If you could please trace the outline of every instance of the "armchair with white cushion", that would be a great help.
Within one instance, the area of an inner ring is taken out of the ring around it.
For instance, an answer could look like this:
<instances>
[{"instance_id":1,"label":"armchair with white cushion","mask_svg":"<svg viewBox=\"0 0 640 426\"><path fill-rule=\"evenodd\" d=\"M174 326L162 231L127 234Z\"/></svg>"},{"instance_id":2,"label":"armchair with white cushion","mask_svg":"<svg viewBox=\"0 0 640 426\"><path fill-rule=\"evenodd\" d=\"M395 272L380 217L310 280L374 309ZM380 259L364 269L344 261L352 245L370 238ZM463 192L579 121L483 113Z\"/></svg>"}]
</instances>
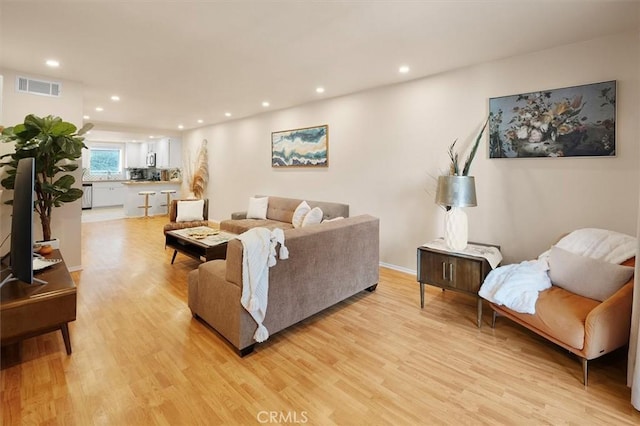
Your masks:
<instances>
[{"instance_id":1,"label":"armchair with white cushion","mask_svg":"<svg viewBox=\"0 0 640 426\"><path fill-rule=\"evenodd\" d=\"M600 229L588 228L577 230L560 239L551 249L540 255L537 260L497 268L488 276L478 295L488 300L493 311L493 328L497 316L504 316L578 356L582 360L583 382L587 385L588 361L599 357L626 345L629 341L633 292L635 258L638 239L624 234Z\"/></svg>"},{"instance_id":2,"label":"armchair with white cushion","mask_svg":"<svg viewBox=\"0 0 640 426\"><path fill-rule=\"evenodd\" d=\"M165 234L170 231L201 226L209 226L208 215L208 199L191 200L180 200L174 199L171 203L169 213L170 222L164 225L163 233ZM174 259L178 251L174 251Z\"/></svg>"}]
</instances>

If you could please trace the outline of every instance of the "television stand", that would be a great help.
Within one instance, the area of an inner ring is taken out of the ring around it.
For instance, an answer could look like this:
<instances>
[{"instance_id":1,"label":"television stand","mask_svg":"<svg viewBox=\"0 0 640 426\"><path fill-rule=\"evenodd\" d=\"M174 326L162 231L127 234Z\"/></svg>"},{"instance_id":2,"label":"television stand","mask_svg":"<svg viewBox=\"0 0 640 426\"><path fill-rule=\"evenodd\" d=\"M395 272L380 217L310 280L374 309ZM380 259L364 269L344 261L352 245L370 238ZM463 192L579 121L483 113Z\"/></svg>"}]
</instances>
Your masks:
<instances>
[{"instance_id":1,"label":"television stand","mask_svg":"<svg viewBox=\"0 0 640 426\"><path fill-rule=\"evenodd\" d=\"M64 261L53 265L38 273L40 279L45 280L47 284L37 285L30 285L18 280L11 280L0 288L0 343L4 354L6 347L13 345L20 345L21 340L50 332L60 330L64 341L67 354L71 354L71 344L69 334L68 323L76 319L76 308L77 290ZM54 250L47 258L63 258L58 250ZM3 355L3 365L5 360Z\"/></svg>"}]
</instances>

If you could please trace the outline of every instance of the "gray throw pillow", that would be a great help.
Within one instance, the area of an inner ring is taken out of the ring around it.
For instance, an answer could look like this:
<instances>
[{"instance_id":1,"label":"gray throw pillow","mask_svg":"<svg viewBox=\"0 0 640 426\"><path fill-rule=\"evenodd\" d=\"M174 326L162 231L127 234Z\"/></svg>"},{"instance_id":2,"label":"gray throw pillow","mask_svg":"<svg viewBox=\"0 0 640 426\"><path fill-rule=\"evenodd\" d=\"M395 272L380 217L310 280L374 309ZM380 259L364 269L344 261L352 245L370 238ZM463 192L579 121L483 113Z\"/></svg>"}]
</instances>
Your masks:
<instances>
[{"instance_id":1,"label":"gray throw pillow","mask_svg":"<svg viewBox=\"0 0 640 426\"><path fill-rule=\"evenodd\" d=\"M634 272L633 267L623 266L575 254L555 246L551 248L549 260L549 275L553 284L573 293L599 301L603 301L610 297L625 284L629 281Z\"/></svg>"}]
</instances>

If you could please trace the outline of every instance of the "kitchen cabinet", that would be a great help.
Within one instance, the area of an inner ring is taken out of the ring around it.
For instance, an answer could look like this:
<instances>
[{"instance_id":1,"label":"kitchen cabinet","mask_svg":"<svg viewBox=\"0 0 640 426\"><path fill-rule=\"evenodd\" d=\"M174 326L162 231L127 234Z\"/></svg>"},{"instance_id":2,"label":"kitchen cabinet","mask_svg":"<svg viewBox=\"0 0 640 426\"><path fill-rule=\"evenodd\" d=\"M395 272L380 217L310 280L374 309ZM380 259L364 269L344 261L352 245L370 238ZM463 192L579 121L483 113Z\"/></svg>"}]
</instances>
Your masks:
<instances>
[{"instance_id":1,"label":"kitchen cabinet","mask_svg":"<svg viewBox=\"0 0 640 426\"><path fill-rule=\"evenodd\" d=\"M160 140L155 144L156 160L156 167L161 168L169 168L169 160L170 152L169 147L170 143L170 139L164 138Z\"/></svg>"},{"instance_id":2,"label":"kitchen cabinet","mask_svg":"<svg viewBox=\"0 0 640 426\"><path fill-rule=\"evenodd\" d=\"M93 182L93 190L92 203L93 207L106 207L124 205L125 191L122 183L118 182Z\"/></svg>"},{"instance_id":3,"label":"kitchen cabinet","mask_svg":"<svg viewBox=\"0 0 640 426\"><path fill-rule=\"evenodd\" d=\"M181 140L177 139L171 139L169 143L169 168L182 168L182 153Z\"/></svg>"},{"instance_id":4,"label":"kitchen cabinet","mask_svg":"<svg viewBox=\"0 0 640 426\"><path fill-rule=\"evenodd\" d=\"M126 167L133 168L144 167L144 158L141 154L141 147L139 143L126 143Z\"/></svg>"}]
</instances>

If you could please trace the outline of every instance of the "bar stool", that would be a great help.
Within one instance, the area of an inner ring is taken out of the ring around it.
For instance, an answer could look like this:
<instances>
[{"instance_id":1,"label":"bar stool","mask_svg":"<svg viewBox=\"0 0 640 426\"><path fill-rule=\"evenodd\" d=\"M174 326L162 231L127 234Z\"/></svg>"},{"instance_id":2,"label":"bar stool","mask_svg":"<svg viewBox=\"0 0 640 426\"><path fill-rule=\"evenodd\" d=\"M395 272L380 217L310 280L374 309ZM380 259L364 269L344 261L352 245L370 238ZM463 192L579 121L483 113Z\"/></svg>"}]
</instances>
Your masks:
<instances>
[{"instance_id":1,"label":"bar stool","mask_svg":"<svg viewBox=\"0 0 640 426\"><path fill-rule=\"evenodd\" d=\"M140 208L144 208L144 217L148 217L148 211L151 206L150 207L149 201L149 197L150 195L154 195L157 193L154 191L141 191L137 193L139 194L137 195L144 195L145 198L144 205L140 206L137 207Z\"/></svg>"},{"instance_id":2,"label":"bar stool","mask_svg":"<svg viewBox=\"0 0 640 426\"><path fill-rule=\"evenodd\" d=\"M166 194L166 204L161 204L161 206L166 206L167 208L167 215L171 214L170 213L171 198L171 194L177 193L176 192L176 190L168 189L166 190L161 190L160 193L162 194Z\"/></svg>"}]
</instances>

